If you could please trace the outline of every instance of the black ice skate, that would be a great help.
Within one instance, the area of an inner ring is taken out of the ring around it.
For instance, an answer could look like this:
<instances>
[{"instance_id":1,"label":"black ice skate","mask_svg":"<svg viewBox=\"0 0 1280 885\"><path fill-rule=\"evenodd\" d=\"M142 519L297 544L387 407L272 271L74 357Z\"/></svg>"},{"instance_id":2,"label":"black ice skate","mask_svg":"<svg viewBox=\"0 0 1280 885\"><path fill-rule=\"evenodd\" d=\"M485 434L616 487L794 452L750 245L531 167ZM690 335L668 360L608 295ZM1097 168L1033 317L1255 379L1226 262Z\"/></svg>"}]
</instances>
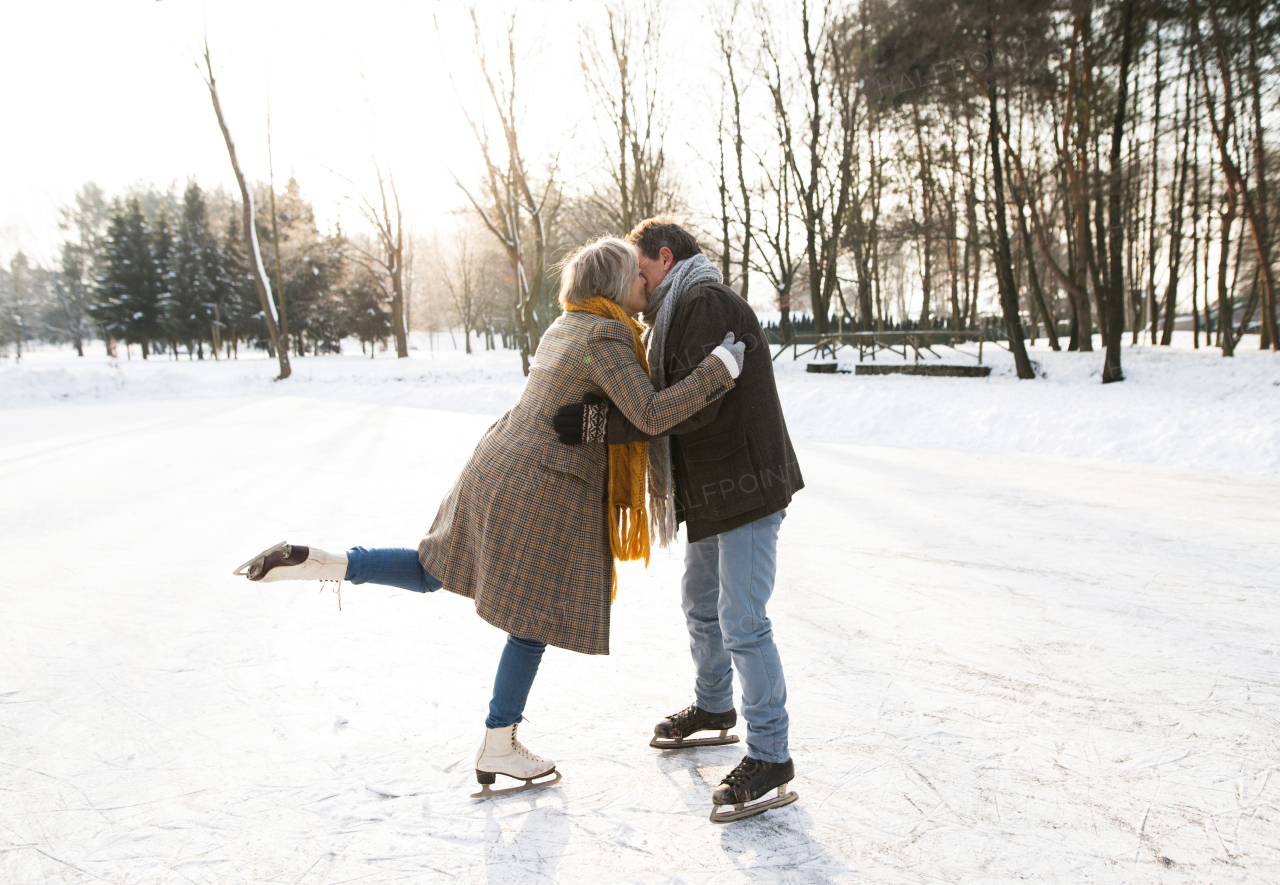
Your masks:
<instances>
[{"instance_id":1,"label":"black ice skate","mask_svg":"<svg viewBox=\"0 0 1280 885\"><path fill-rule=\"evenodd\" d=\"M769 763L746 756L713 793L713 809L709 820L716 823L725 823L740 820L760 814L770 809L789 805L798 799L798 793L786 791L787 786L794 776L794 766L790 759L782 763ZM778 793L774 797L757 801L776 788ZM724 805L733 805L733 811L718 811Z\"/></svg>"},{"instance_id":2,"label":"black ice skate","mask_svg":"<svg viewBox=\"0 0 1280 885\"><path fill-rule=\"evenodd\" d=\"M682 749L691 747L724 745L739 742L738 735L728 735L728 729L736 725L736 710L731 710L724 713L709 713L694 704L679 712L672 714L656 725L650 746L662 749ZM719 729L719 737L710 738L687 739L692 733Z\"/></svg>"}]
</instances>

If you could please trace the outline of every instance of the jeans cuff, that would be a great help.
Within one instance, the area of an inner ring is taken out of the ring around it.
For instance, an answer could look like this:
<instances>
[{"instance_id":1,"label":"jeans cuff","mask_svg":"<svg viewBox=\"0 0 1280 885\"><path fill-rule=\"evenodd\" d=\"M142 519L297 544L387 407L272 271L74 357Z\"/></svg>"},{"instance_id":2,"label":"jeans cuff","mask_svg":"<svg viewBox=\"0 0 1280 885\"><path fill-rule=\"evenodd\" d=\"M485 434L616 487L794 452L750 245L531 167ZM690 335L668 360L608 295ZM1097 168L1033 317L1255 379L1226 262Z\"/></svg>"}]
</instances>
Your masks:
<instances>
[{"instance_id":1,"label":"jeans cuff","mask_svg":"<svg viewBox=\"0 0 1280 885\"><path fill-rule=\"evenodd\" d=\"M350 549L346 552L348 563L346 571L344 575L344 580L353 583L364 583L357 579L362 569L362 560L361 562L362 550L358 547Z\"/></svg>"},{"instance_id":2,"label":"jeans cuff","mask_svg":"<svg viewBox=\"0 0 1280 885\"><path fill-rule=\"evenodd\" d=\"M789 749L784 745L781 752L767 752L760 748L752 746L748 740L747 747L747 754L752 758L775 764L780 764L785 762L790 759Z\"/></svg>"}]
</instances>

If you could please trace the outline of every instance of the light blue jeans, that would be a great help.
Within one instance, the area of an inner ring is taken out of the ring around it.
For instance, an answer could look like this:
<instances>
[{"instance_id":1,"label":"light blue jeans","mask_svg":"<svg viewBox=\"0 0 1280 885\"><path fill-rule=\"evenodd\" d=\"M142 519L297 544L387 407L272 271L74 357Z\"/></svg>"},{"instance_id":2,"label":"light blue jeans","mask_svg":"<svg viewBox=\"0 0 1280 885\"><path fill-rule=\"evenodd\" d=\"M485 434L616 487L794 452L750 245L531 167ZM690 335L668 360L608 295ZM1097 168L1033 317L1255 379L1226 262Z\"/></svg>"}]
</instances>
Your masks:
<instances>
[{"instance_id":1,"label":"light blue jeans","mask_svg":"<svg viewBox=\"0 0 1280 885\"><path fill-rule=\"evenodd\" d=\"M695 697L699 707L709 712L726 712L733 708L733 669L737 669L742 698L742 714L747 723L747 750L750 757L779 764L789 759L785 680L766 607L775 585L777 532L785 516L785 509L739 528L687 545L682 590L682 599L696 674Z\"/></svg>"},{"instance_id":2,"label":"light blue jeans","mask_svg":"<svg viewBox=\"0 0 1280 885\"><path fill-rule=\"evenodd\" d=\"M540 641L508 635L496 675L486 728L505 727L522 721L522 714L547 644ZM439 590L444 584L421 567L416 550L407 548L371 548L356 547L347 551L348 565L344 579L354 584L375 583L423 593Z\"/></svg>"}]
</instances>

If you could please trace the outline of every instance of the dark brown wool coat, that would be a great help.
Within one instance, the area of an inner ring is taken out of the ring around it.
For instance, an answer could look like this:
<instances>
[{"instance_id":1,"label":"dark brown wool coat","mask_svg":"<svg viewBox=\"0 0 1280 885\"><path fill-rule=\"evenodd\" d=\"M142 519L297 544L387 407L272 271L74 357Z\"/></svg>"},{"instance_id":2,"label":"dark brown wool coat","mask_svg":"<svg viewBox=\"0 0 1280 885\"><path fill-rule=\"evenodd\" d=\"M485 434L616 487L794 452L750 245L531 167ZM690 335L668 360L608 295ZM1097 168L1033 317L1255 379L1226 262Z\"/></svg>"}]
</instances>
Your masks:
<instances>
[{"instance_id":1,"label":"dark brown wool coat","mask_svg":"<svg viewBox=\"0 0 1280 885\"><path fill-rule=\"evenodd\" d=\"M569 312L556 319L542 339L520 402L486 432L439 509L433 526L417 548L421 565L451 591L474 599L479 616L507 633L587 654L608 654L612 565L604 506L608 448L600 445L563 446L552 429L552 417L561 404L581 401L588 392L605 397L637 427L655 435L689 417L728 392L735 384L721 360L707 355L683 383L657 393L635 358L631 333L623 323L584 312Z\"/></svg>"},{"instance_id":2,"label":"dark brown wool coat","mask_svg":"<svg viewBox=\"0 0 1280 885\"><path fill-rule=\"evenodd\" d=\"M748 345L744 366L733 390L670 430L678 517L686 522L689 543L737 528L785 508L804 483L781 410L768 342L753 310L741 297L720 283L701 283L690 289L676 309L665 346L665 378L669 385L681 382L730 331ZM612 444L652 438L647 431L630 422L624 410L609 409L606 439Z\"/></svg>"}]
</instances>

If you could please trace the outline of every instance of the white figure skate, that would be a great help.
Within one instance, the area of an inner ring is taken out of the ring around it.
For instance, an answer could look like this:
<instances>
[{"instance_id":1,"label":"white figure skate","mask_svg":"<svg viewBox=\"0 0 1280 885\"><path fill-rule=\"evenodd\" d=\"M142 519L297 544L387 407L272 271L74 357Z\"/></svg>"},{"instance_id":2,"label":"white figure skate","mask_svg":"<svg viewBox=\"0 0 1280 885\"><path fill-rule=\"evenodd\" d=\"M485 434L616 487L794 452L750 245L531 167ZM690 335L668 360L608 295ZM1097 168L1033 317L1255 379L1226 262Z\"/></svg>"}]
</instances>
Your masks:
<instances>
[{"instance_id":1,"label":"white figure skate","mask_svg":"<svg viewBox=\"0 0 1280 885\"><path fill-rule=\"evenodd\" d=\"M471 794L471 798L482 799L553 785L561 779L553 760L538 756L522 745L516 737L517 724L499 728L487 729L477 754L475 766L477 781L483 786L479 792ZM495 790L491 788L498 773L525 782L521 785ZM548 775L555 775L551 780L535 781Z\"/></svg>"}]
</instances>

